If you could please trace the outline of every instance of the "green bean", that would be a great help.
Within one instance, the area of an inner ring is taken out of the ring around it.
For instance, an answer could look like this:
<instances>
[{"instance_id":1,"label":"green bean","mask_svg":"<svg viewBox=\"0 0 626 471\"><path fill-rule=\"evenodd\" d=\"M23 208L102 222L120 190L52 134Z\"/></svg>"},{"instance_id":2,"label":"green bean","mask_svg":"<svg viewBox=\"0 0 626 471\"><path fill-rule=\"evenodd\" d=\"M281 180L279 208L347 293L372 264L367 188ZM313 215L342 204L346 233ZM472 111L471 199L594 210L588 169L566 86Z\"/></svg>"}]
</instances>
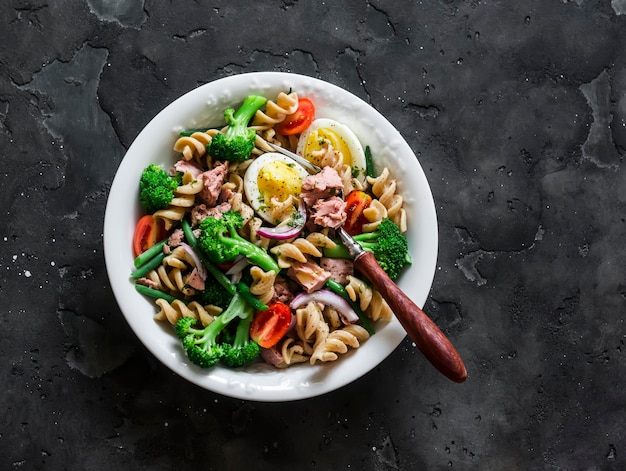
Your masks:
<instances>
[{"instance_id":1,"label":"green bean","mask_svg":"<svg viewBox=\"0 0 626 471\"><path fill-rule=\"evenodd\" d=\"M208 128L199 128L195 129L190 129L179 132L179 137L188 137L197 132L206 132Z\"/></svg>"},{"instance_id":2,"label":"green bean","mask_svg":"<svg viewBox=\"0 0 626 471\"><path fill-rule=\"evenodd\" d=\"M136 257L134 261L134 265L138 268L151 259L163 250L163 246L167 243L168 238L165 238L154 245Z\"/></svg>"},{"instance_id":3,"label":"green bean","mask_svg":"<svg viewBox=\"0 0 626 471\"><path fill-rule=\"evenodd\" d=\"M267 305L263 303L250 293L249 287L243 282L239 282L237 285L238 292L244 299L251 306L257 311L264 311L270 308Z\"/></svg>"},{"instance_id":4,"label":"green bean","mask_svg":"<svg viewBox=\"0 0 626 471\"><path fill-rule=\"evenodd\" d=\"M186 239L190 246L192 246L196 251L197 245L197 241L192 229L189 223L185 218L181 222L181 226Z\"/></svg>"},{"instance_id":5,"label":"green bean","mask_svg":"<svg viewBox=\"0 0 626 471\"><path fill-rule=\"evenodd\" d=\"M366 169L366 176L374 178L375 176L374 167L372 153L371 155L371 150L369 146L366 146L364 153L365 153Z\"/></svg>"},{"instance_id":6,"label":"green bean","mask_svg":"<svg viewBox=\"0 0 626 471\"><path fill-rule=\"evenodd\" d=\"M135 284L135 289L140 293L150 297L164 299L170 303L178 299L174 296L159 290L151 288L147 286L139 284Z\"/></svg>"},{"instance_id":7,"label":"green bean","mask_svg":"<svg viewBox=\"0 0 626 471\"><path fill-rule=\"evenodd\" d=\"M163 260L166 256L166 254L162 252L158 253L158 254L138 268L131 273L131 278L139 278L144 276L157 267L161 264Z\"/></svg>"}]
</instances>

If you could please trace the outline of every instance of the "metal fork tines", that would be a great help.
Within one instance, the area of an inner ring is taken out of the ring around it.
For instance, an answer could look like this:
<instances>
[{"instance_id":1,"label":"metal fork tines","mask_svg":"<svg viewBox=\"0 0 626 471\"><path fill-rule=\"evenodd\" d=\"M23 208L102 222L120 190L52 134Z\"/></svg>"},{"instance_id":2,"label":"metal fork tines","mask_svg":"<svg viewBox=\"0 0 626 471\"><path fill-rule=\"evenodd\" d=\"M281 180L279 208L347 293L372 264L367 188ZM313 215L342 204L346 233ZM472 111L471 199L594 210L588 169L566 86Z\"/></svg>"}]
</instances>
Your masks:
<instances>
[{"instance_id":1,"label":"metal fork tines","mask_svg":"<svg viewBox=\"0 0 626 471\"><path fill-rule=\"evenodd\" d=\"M278 152L289 157L307 169L311 173L315 174L321 172L321 167L318 166L312 163L300 156L290 151L272 143L267 143Z\"/></svg>"}]
</instances>

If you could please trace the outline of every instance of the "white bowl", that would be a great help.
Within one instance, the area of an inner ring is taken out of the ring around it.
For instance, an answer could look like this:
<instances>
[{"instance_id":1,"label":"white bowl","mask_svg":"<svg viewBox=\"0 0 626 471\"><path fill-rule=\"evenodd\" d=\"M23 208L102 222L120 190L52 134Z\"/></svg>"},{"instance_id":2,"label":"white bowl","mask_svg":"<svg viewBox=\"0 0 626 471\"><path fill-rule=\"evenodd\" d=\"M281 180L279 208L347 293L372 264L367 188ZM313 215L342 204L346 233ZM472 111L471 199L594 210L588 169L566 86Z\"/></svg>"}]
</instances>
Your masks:
<instances>
[{"instance_id":1,"label":"white bowl","mask_svg":"<svg viewBox=\"0 0 626 471\"><path fill-rule=\"evenodd\" d=\"M138 183L142 170L150 163L164 164L167 168L175 162L177 155L171 148L180 130L219 125L223 122L223 109L239 105L246 95L258 94L273 98L280 92L292 89L302 96L310 97L316 106L316 116L331 118L348 125L365 145L370 146L378 173L386 165L398 181L399 192L403 195L408 218L407 236L413 263L400 277L398 284L419 306L423 306L431 287L437 258L438 240L436 213L432 196L426 177L414 154L396 129L378 112L358 97L339 87L311 77L287 73L261 72L244 74L223 78L199 87L187 93L162 110L140 133L127 152L114 178L107 204L104 225L104 244L106 265L114 295L127 322L149 351L175 373L203 388L230 397L256 401L286 401L308 398L333 391L357 379L380 364L404 339L405 331L395 319L389 323L378 322L376 333L358 348L332 362L312 366L307 363L280 370L262 363L243 369L229 369L218 366L204 370L189 362L170 325L152 320L157 309L153 301L137 293L129 276L133 266L132 241L135 225L142 213L138 200Z\"/></svg>"}]
</instances>

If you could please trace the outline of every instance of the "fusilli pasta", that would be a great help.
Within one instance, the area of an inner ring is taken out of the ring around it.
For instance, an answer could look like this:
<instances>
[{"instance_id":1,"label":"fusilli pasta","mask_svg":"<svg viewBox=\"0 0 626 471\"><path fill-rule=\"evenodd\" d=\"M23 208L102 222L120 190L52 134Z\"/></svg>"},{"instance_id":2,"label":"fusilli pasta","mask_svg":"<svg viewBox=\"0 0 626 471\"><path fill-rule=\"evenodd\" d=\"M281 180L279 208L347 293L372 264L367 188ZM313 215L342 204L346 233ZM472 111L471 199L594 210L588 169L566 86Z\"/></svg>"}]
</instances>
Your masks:
<instances>
[{"instance_id":1,"label":"fusilli pasta","mask_svg":"<svg viewBox=\"0 0 626 471\"><path fill-rule=\"evenodd\" d=\"M374 321L381 320L390 321L393 315L392 310L379 292L357 277L349 275L345 278L349 281L345 289L353 302L358 302L361 310L370 318Z\"/></svg>"},{"instance_id":2,"label":"fusilli pasta","mask_svg":"<svg viewBox=\"0 0 626 471\"><path fill-rule=\"evenodd\" d=\"M317 346L324 341L329 333L329 327L323 318L323 314L319 306L315 302L311 302L302 308L296 309L296 330L298 337L302 342L302 347L305 354L311 355Z\"/></svg>"},{"instance_id":3,"label":"fusilli pasta","mask_svg":"<svg viewBox=\"0 0 626 471\"><path fill-rule=\"evenodd\" d=\"M303 263L307 261L307 255L315 257L321 257L322 253L319 248L306 238L298 238L290 242L282 243L271 248L270 252L276 256L279 268L290 268L294 260Z\"/></svg>"},{"instance_id":4,"label":"fusilli pasta","mask_svg":"<svg viewBox=\"0 0 626 471\"><path fill-rule=\"evenodd\" d=\"M159 306L160 310L155 314L155 319L159 321L163 321L167 320L170 324L175 325L178 320L183 317L191 317L201 322L203 326L209 325L213 321L214 317L220 314L222 310L216 306L203 306L196 301L186 304L180 300L175 300L171 303L163 299L156 299L155 303Z\"/></svg>"},{"instance_id":5,"label":"fusilli pasta","mask_svg":"<svg viewBox=\"0 0 626 471\"><path fill-rule=\"evenodd\" d=\"M309 359L310 355L305 354L305 350L303 342L301 340L290 337L286 337L279 346L278 349L283 359L283 363L278 367L286 367L293 364L307 362Z\"/></svg>"},{"instance_id":6,"label":"fusilli pasta","mask_svg":"<svg viewBox=\"0 0 626 471\"><path fill-rule=\"evenodd\" d=\"M315 349L310 358L310 363L314 364L318 361L325 362L337 360L339 354L347 353L349 347L358 348L362 342L369 338L368 332L362 327L356 324L352 324L339 329L335 330L328 334L324 340L316 345Z\"/></svg>"},{"instance_id":7,"label":"fusilli pasta","mask_svg":"<svg viewBox=\"0 0 626 471\"><path fill-rule=\"evenodd\" d=\"M402 196L396 193L397 181L390 177L390 172L386 166L378 177L367 177L367 181L371 186L371 191L385 207L387 211L387 215L399 228L401 232L407 231L406 213L402 206L403 202Z\"/></svg>"},{"instance_id":8,"label":"fusilli pasta","mask_svg":"<svg viewBox=\"0 0 626 471\"><path fill-rule=\"evenodd\" d=\"M186 161L195 160L198 164L203 164L210 168L212 163L210 158L207 154L206 147L211 141L213 136L217 134L220 131L217 129L211 129L204 131L197 131L188 136L181 136L176 141L173 148L176 152L180 152ZM205 156L209 159L204 161L201 160Z\"/></svg>"},{"instance_id":9,"label":"fusilli pasta","mask_svg":"<svg viewBox=\"0 0 626 471\"><path fill-rule=\"evenodd\" d=\"M275 101L269 100L266 103L265 111L259 110L256 113L253 119L252 125L256 130L261 131L273 128L277 124L281 123L287 115L294 114L298 107L298 96L296 92L292 92L288 94L280 92Z\"/></svg>"},{"instance_id":10,"label":"fusilli pasta","mask_svg":"<svg viewBox=\"0 0 626 471\"><path fill-rule=\"evenodd\" d=\"M259 266L252 266L250 270L250 274L252 278L252 282L250 286L250 292L258 298L263 303L268 304L274 295L274 282L275 282L277 273L273 271L263 271Z\"/></svg>"}]
</instances>

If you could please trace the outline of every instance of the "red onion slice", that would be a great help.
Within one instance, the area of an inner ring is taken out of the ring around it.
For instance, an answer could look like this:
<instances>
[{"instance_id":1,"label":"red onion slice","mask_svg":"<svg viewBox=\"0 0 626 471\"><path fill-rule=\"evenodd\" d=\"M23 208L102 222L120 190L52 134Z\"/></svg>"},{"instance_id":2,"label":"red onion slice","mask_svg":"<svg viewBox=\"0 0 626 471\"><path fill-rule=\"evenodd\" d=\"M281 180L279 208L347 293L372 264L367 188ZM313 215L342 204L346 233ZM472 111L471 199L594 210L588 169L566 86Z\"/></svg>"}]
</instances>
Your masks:
<instances>
[{"instance_id":1,"label":"red onion slice","mask_svg":"<svg viewBox=\"0 0 626 471\"><path fill-rule=\"evenodd\" d=\"M240 273L249 263L247 259L242 254L235 259L234 264L224 273L227 275L232 275Z\"/></svg>"},{"instance_id":2,"label":"red onion slice","mask_svg":"<svg viewBox=\"0 0 626 471\"><path fill-rule=\"evenodd\" d=\"M288 225L277 227L261 227L257 230L257 234L263 237L279 240L289 239L297 236L302 230L306 222L306 209L301 198L298 205L298 211L302 216L296 225Z\"/></svg>"},{"instance_id":3,"label":"red onion slice","mask_svg":"<svg viewBox=\"0 0 626 471\"><path fill-rule=\"evenodd\" d=\"M347 301L338 295L326 289L322 289L311 293L302 293L297 296L291 301L290 306L293 310L299 308L307 304L312 301L321 303L332 307L337 310L344 324L355 324L359 319L358 315L352 308Z\"/></svg>"},{"instance_id":4,"label":"red onion slice","mask_svg":"<svg viewBox=\"0 0 626 471\"><path fill-rule=\"evenodd\" d=\"M206 268L202 263L199 257L193 248L185 242L181 242L180 244L190 256L194 262L199 276L204 280L206 280L208 274Z\"/></svg>"}]
</instances>

